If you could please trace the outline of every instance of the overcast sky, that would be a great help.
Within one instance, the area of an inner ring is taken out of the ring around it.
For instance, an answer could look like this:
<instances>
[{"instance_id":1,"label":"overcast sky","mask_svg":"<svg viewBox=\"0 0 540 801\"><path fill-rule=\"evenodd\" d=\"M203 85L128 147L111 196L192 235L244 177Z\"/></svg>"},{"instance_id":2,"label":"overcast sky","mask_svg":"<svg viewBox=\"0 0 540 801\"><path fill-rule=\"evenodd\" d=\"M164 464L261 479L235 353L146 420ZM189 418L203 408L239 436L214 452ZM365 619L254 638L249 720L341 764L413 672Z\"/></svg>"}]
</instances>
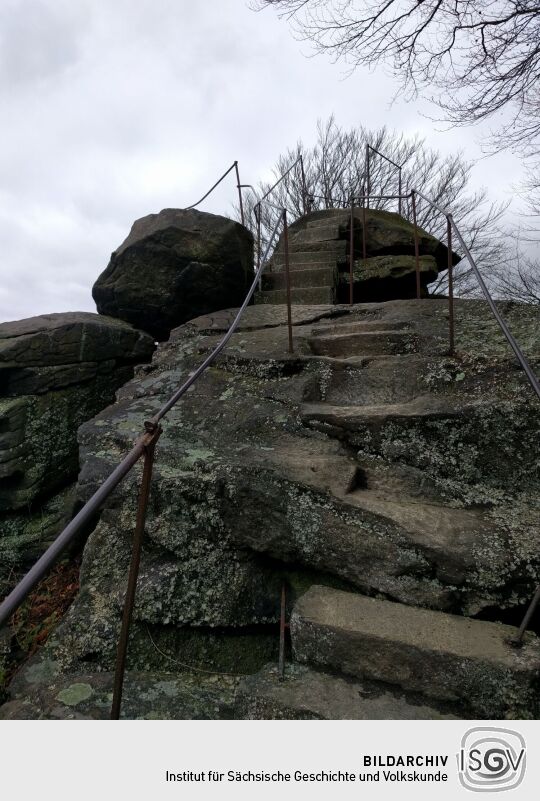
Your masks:
<instances>
[{"instance_id":1,"label":"overcast sky","mask_svg":"<svg viewBox=\"0 0 540 801\"><path fill-rule=\"evenodd\" d=\"M272 9L255 14L244 0L0 0L0 100L2 115L0 158L0 320L12 320L43 313L73 310L95 310L90 288L137 217L168 207L184 207L199 198L234 159L238 159L243 182L254 183L266 176L280 153L301 138L308 143L314 139L317 119L334 114L339 125L388 126L406 134L421 133L430 145L447 153L460 148L468 159L478 160L474 183L487 186L493 199L500 199L520 177L520 162L508 153L480 161L479 129L442 132L422 114L430 111L423 103L391 102L398 85L380 71L357 70L351 77L325 57L308 58L309 46L295 41L286 22L280 21ZM234 198L233 181L202 208L227 213Z\"/></svg>"}]
</instances>

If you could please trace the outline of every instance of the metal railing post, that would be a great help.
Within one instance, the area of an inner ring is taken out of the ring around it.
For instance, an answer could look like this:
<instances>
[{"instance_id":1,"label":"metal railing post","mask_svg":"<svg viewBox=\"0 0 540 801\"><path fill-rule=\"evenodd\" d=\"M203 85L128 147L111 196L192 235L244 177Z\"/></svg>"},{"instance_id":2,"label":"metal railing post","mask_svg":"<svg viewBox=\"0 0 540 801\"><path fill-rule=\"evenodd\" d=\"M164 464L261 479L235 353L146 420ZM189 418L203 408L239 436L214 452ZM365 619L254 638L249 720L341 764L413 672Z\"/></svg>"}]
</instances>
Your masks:
<instances>
[{"instance_id":1,"label":"metal railing post","mask_svg":"<svg viewBox=\"0 0 540 801\"><path fill-rule=\"evenodd\" d=\"M307 200L307 191L306 186L305 173L303 161L303 157L300 155L300 162L302 185L302 194L303 214L306 215L309 211Z\"/></svg>"},{"instance_id":2,"label":"metal railing post","mask_svg":"<svg viewBox=\"0 0 540 801\"><path fill-rule=\"evenodd\" d=\"M261 262L261 210L260 206L255 206L255 214L257 225L257 271L259 270ZM258 287L261 288L261 285Z\"/></svg>"},{"instance_id":3,"label":"metal railing post","mask_svg":"<svg viewBox=\"0 0 540 801\"><path fill-rule=\"evenodd\" d=\"M362 255L365 269L365 264L367 257L367 237L366 233L367 229L366 212L365 201L363 198L362 207Z\"/></svg>"},{"instance_id":4,"label":"metal railing post","mask_svg":"<svg viewBox=\"0 0 540 801\"><path fill-rule=\"evenodd\" d=\"M349 304L353 306L353 295L354 273L354 199L354 194L351 199L350 235L349 244L350 251L349 256Z\"/></svg>"},{"instance_id":5,"label":"metal railing post","mask_svg":"<svg viewBox=\"0 0 540 801\"><path fill-rule=\"evenodd\" d=\"M452 357L455 352L455 339L454 316L453 276L452 232L452 226L451 215L447 215L447 237L448 259L448 290L449 312L449 332L450 354Z\"/></svg>"},{"instance_id":6,"label":"metal railing post","mask_svg":"<svg viewBox=\"0 0 540 801\"><path fill-rule=\"evenodd\" d=\"M185 208L185 210L190 210L195 208L203 202L214 190L235 167L237 167L237 162L234 162L219 179L215 183L206 194L195 203Z\"/></svg>"},{"instance_id":7,"label":"metal railing post","mask_svg":"<svg viewBox=\"0 0 540 801\"><path fill-rule=\"evenodd\" d=\"M416 195L415 191L412 189L411 194L412 210L413 214L414 236L415 258L416 280L416 296L419 300L421 295L420 276L419 251L419 242L417 218Z\"/></svg>"},{"instance_id":8,"label":"metal railing post","mask_svg":"<svg viewBox=\"0 0 540 801\"><path fill-rule=\"evenodd\" d=\"M526 630L533 615L540 601L540 586L538 586L534 596L527 610L522 622L515 640L513 640L513 644L520 647L523 643L523 640Z\"/></svg>"},{"instance_id":9,"label":"metal railing post","mask_svg":"<svg viewBox=\"0 0 540 801\"><path fill-rule=\"evenodd\" d=\"M287 308L288 332L288 347L289 353L293 353L292 319L291 302L290 270L289 257L288 227L287 218L287 212L284 208L283 213L284 235L285 270L286 274L286 286Z\"/></svg>"},{"instance_id":10,"label":"metal railing post","mask_svg":"<svg viewBox=\"0 0 540 801\"><path fill-rule=\"evenodd\" d=\"M246 224L245 223L244 211L241 185L240 178L239 174L238 161L235 161L234 164L236 174L237 184L237 188L239 199L239 203L241 219L242 225Z\"/></svg>"},{"instance_id":11,"label":"metal railing post","mask_svg":"<svg viewBox=\"0 0 540 801\"><path fill-rule=\"evenodd\" d=\"M367 204L367 208L369 208L369 202L371 191L370 166L370 145L366 143L366 186Z\"/></svg>"},{"instance_id":12,"label":"metal railing post","mask_svg":"<svg viewBox=\"0 0 540 801\"><path fill-rule=\"evenodd\" d=\"M154 428L216 359L226 346L237 329L242 317L252 298L259 283L266 262L282 221L280 213L260 259L261 263L243 302L226 332L219 342L199 366L172 395L145 426L145 431L137 440L130 450L44 553L0 604L0 628L4 625L29 595L32 590L47 573L61 555L75 539L87 524L95 521L105 502L145 452L145 448L154 440Z\"/></svg>"},{"instance_id":13,"label":"metal railing post","mask_svg":"<svg viewBox=\"0 0 540 801\"><path fill-rule=\"evenodd\" d=\"M138 578L148 502L150 492L155 446L162 431L161 426L150 423L144 423L148 433L152 434L152 440L144 447L144 466L139 495L136 524L133 539L131 559L120 634L118 644L111 713L111 719L118 720L120 715L129 633L133 611Z\"/></svg>"},{"instance_id":14,"label":"metal railing post","mask_svg":"<svg viewBox=\"0 0 540 801\"><path fill-rule=\"evenodd\" d=\"M283 681L285 677L285 644L286 614L286 589L285 582L283 582L281 592L280 615L280 630L279 647L278 672L279 680Z\"/></svg>"}]
</instances>

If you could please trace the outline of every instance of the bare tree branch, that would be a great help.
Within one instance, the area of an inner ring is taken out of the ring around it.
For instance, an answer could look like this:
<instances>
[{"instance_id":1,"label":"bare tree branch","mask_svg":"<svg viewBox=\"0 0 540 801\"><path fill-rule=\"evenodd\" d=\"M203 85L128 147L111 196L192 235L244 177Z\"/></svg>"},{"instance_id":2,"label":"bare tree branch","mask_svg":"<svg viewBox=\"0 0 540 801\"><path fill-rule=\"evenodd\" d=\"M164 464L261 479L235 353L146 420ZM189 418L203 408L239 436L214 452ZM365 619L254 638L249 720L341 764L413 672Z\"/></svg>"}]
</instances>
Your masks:
<instances>
[{"instance_id":1,"label":"bare tree branch","mask_svg":"<svg viewBox=\"0 0 540 801\"><path fill-rule=\"evenodd\" d=\"M404 87L412 96L424 87L443 111L444 119L456 124L468 124L492 117L503 108L511 111L511 117L493 135L491 142L495 147L520 148L526 155L540 157L540 4L538 0L253 0L254 6L260 9L271 5L289 19L298 36L313 43L318 52L328 52L336 59L345 59L352 65L374 65L384 61L401 80Z\"/></svg>"},{"instance_id":2,"label":"bare tree branch","mask_svg":"<svg viewBox=\"0 0 540 801\"><path fill-rule=\"evenodd\" d=\"M276 180L287 171L299 156L303 156L307 193L313 197L312 210L349 207L352 196L360 196L365 179L364 147L368 143L403 167L403 193L413 186L441 205L449 208L472 250L478 263L488 279L494 265L500 261L504 245L501 221L506 205L488 203L485 190L470 192L471 165L459 155L444 156L430 149L418 137L409 139L385 128L369 131L363 128L341 129L331 116L327 121L318 123L316 144L307 148L301 141L278 158L273 171ZM274 205L287 208L291 219L296 219L304 214L300 167L290 173L269 198ZM375 158L371 167L371 183L374 194L397 194L398 185L397 171L383 159ZM419 225L442 240L446 235L446 221L436 210L419 199ZM475 293L477 286L465 261L456 268L455 281L456 293L462 295ZM271 206L263 205L261 217L263 240L273 229L279 212ZM433 294L444 294L447 288L446 273L442 273L431 289ZM249 213L248 223L255 234L255 222L252 213L256 199L247 195L245 205ZM371 206L396 211L397 200L376 199ZM265 194L273 182L259 184L259 196Z\"/></svg>"}]
</instances>

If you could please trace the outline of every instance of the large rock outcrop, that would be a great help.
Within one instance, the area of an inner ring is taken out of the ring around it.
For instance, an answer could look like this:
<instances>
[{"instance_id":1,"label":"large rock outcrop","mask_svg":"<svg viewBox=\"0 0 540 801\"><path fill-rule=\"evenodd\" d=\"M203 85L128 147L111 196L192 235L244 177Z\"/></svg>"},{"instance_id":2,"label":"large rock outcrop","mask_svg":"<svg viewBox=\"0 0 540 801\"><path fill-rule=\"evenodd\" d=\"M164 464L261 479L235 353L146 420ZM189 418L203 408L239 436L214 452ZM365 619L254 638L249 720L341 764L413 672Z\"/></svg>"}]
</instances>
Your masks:
<instances>
[{"instance_id":1,"label":"large rock outcrop","mask_svg":"<svg viewBox=\"0 0 540 801\"><path fill-rule=\"evenodd\" d=\"M0 595L7 587L9 574L38 556L46 543L56 534L69 513L70 495L66 488L76 477L79 465L77 428L114 400L115 391L133 376L134 365L150 360L154 347L153 338L124 322L90 313L74 312L46 315L0 324L0 563Z\"/></svg>"},{"instance_id":2,"label":"large rock outcrop","mask_svg":"<svg viewBox=\"0 0 540 801\"><path fill-rule=\"evenodd\" d=\"M414 227L411 222L398 214L381 210L356 208L353 219L353 302L375 302L416 297L416 269ZM289 228L289 257L292 302L296 304L321 304L349 301L351 212L343 209L329 209L310 213L296 220ZM419 227L419 261L420 283L422 296L428 296L428 287L448 265L448 253L446 245ZM265 303L285 303L285 275L284 240L282 234L262 282L262 290L255 300ZM453 254L453 264L460 260L457 254ZM364 230L366 258L364 260Z\"/></svg>"},{"instance_id":3,"label":"large rock outcrop","mask_svg":"<svg viewBox=\"0 0 540 801\"><path fill-rule=\"evenodd\" d=\"M253 237L245 227L225 217L193 210L166 209L157 214L151 214L135 222L128 237L112 255L108 266L94 284L93 293L98 312L125 320L150 333L159 340L167 339L171 329L197 316L242 303L253 276Z\"/></svg>"},{"instance_id":4,"label":"large rock outcrop","mask_svg":"<svg viewBox=\"0 0 540 801\"><path fill-rule=\"evenodd\" d=\"M465 704L458 715L529 715L537 640L514 656L507 645L508 629L493 623L456 624L455 616L508 618L529 600L540 579L537 515L540 502L536 447L540 424L537 403L484 302L456 302L457 357L448 357L446 302L436 299L342 306L293 307L295 353L288 355L285 307L250 307L224 353L166 418L158 447L129 655L130 670L153 674L187 665L205 671L252 673L276 653L281 584L287 582L289 607L313 585L384 599L419 620L417 647L438 653L439 644L422 640L424 612L431 609L432 638L449 631L494 631L500 640L492 663L462 662L459 693L445 695L426 678L422 686L437 702ZM55 688L48 716L58 695L84 683L88 698L97 684L87 673L113 669L135 516L139 469L118 490L89 539L84 553L80 595L50 641L12 687L14 716L21 700L48 705L38 688ZM198 319L177 329L157 351L151 365L119 392L117 402L81 427L80 499L88 497L124 454L146 420L215 345L235 314L229 311ZM502 311L534 364L538 364L538 309L509 303ZM508 672L510 688L519 684L520 669L528 680L518 703L503 687L492 699L477 694ZM381 707L390 716L406 716L408 708L387 689ZM392 664L399 682L399 652L385 651L385 665ZM340 670L359 679L344 654ZM442 707L422 711L425 717L447 714ZM325 681L309 677L310 687L325 686ZM376 660L367 678L378 681ZM455 636L450 645L459 656L460 643ZM384 649L397 648L390 635ZM332 689L343 699L346 686ZM297 642L298 659L308 660Z\"/></svg>"}]
</instances>

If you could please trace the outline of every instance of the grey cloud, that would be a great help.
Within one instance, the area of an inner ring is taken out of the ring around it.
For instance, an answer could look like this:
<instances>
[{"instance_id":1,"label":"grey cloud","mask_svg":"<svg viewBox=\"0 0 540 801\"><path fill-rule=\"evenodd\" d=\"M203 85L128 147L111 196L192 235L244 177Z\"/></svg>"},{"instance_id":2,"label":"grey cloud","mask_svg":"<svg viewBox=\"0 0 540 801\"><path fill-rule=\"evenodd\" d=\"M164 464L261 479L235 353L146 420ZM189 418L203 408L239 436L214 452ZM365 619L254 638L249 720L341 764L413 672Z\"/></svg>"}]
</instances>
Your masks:
<instances>
[{"instance_id":1,"label":"grey cloud","mask_svg":"<svg viewBox=\"0 0 540 801\"><path fill-rule=\"evenodd\" d=\"M478 153L474 132L440 133L419 112L423 104L389 104L396 87L386 75L361 71L344 80L343 69L323 58L306 59L286 26L273 13L253 14L242 0L197 3L185 0L3 0L0 9L0 103L5 121L0 152L0 319L11 319L45 312L94 308L89 288L107 262L111 251L123 240L135 218L165 207L187 205L200 197L230 162L239 158L242 180L253 183L267 174L278 154L301 138L308 142L314 138L316 121L334 112L340 124L378 126L384 123L410 134L420 130L432 146L445 150L461 147L471 157ZM503 193L509 174L515 182L517 172L509 155L488 166L479 165L479 181L490 184L494 194ZM232 181L211 198L205 209L229 213L235 192Z\"/></svg>"},{"instance_id":2,"label":"grey cloud","mask_svg":"<svg viewBox=\"0 0 540 801\"><path fill-rule=\"evenodd\" d=\"M76 62L80 53L81 33L84 29L83 4L60 2L53 3L21 0L5 0L0 7L0 80L6 89L18 89L26 83L41 82L55 78Z\"/></svg>"}]
</instances>

